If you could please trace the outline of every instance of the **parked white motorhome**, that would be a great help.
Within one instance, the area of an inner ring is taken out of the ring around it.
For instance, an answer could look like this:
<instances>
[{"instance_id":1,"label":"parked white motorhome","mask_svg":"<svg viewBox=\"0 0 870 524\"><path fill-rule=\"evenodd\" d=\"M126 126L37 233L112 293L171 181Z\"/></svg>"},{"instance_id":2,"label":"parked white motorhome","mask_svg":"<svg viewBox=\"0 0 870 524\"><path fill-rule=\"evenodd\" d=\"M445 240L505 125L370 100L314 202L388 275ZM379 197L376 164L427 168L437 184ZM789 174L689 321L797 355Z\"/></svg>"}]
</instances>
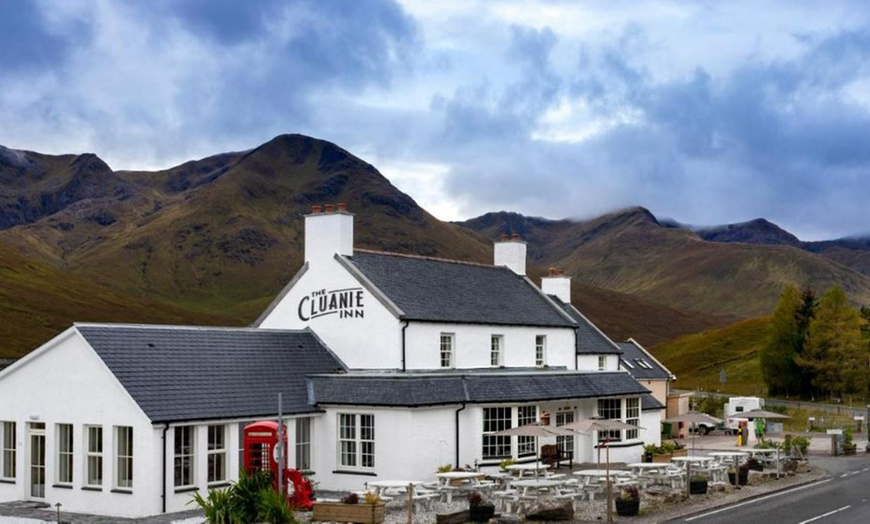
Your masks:
<instances>
[{"instance_id":1,"label":"parked white motorhome","mask_svg":"<svg viewBox=\"0 0 870 524\"><path fill-rule=\"evenodd\" d=\"M749 420L740 416L741 413L757 409L764 409L764 399L757 397L731 397L726 403L724 407L725 421L725 428L726 434L735 434L741 422L746 422Z\"/></svg>"}]
</instances>

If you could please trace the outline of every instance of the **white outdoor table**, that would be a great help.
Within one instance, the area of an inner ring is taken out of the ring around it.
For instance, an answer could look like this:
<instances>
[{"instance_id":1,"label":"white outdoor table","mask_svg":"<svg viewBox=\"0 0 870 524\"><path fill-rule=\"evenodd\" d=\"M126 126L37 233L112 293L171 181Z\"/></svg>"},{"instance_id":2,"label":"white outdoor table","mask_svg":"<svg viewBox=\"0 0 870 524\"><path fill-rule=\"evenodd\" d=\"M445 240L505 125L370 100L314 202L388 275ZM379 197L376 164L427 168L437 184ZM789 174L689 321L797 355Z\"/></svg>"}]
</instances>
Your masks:
<instances>
[{"instance_id":1,"label":"white outdoor table","mask_svg":"<svg viewBox=\"0 0 870 524\"><path fill-rule=\"evenodd\" d=\"M777 478L779 478L780 473L779 450L775 448L763 448L759 449L750 449L746 451L752 457L756 457L761 456L768 465L772 462L776 469Z\"/></svg>"},{"instance_id":2,"label":"white outdoor table","mask_svg":"<svg viewBox=\"0 0 870 524\"><path fill-rule=\"evenodd\" d=\"M530 463L526 464L513 464L506 467L505 469L511 472L517 472L520 477L525 476L530 473L536 475L543 471L546 475L546 471L550 466L549 464L535 463Z\"/></svg>"},{"instance_id":3,"label":"white outdoor table","mask_svg":"<svg viewBox=\"0 0 870 524\"><path fill-rule=\"evenodd\" d=\"M479 478L483 474L479 472L469 471L457 471L453 472L436 473L436 476L439 480L438 492L446 494L447 502L452 502L452 492L461 489L476 489L481 488ZM459 480L467 482L467 486L452 486L450 482L454 480Z\"/></svg>"},{"instance_id":4,"label":"white outdoor table","mask_svg":"<svg viewBox=\"0 0 870 524\"><path fill-rule=\"evenodd\" d=\"M522 489L521 497L526 498L534 497L538 499L553 495L553 488L554 488L564 483L562 481L554 480L549 480L541 477L537 479L523 479L512 482L512 487Z\"/></svg>"},{"instance_id":5,"label":"white outdoor table","mask_svg":"<svg viewBox=\"0 0 870 524\"><path fill-rule=\"evenodd\" d=\"M735 488L740 488L737 471L739 459L744 458L742 459L748 458L749 454L748 452L738 451L722 451L720 452L712 452L708 455L720 458L723 464L729 458L733 458L733 466L735 470Z\"/></svg>"},{"instance_id":6,"label":"white outdoor table","mask_svg":"<svg viewBox=\"0 0 870 524\"><path fill-rule=\"evenodd\" d=\"M700 463L713 461L715 457L709 456L696 456L690 457L686 456L684 457L677 457L671 458L672 462L679 463L691 462L692 463Z\"/></svg>"}]
</instances>

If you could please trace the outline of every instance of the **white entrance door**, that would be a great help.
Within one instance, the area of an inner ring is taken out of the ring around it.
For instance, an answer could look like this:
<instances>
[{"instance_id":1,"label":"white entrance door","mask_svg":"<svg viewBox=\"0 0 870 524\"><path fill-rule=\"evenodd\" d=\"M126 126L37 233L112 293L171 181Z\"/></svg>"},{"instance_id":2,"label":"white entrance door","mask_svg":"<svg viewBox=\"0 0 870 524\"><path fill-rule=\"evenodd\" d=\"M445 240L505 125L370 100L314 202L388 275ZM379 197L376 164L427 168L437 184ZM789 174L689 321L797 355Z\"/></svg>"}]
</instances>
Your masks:
<instances>
[{"instance_id":1,"label":"white entrance door","mask_svg":"<svg viewBox=\"0 0 870 524\"><path fill-rule=\"evenodd\" d=\"M29 458L28 462L29 484L29 499L43 500L45 497L46 475L45 456L45 423L28 423L28 436Z\"/></svg>"}]
</instances>

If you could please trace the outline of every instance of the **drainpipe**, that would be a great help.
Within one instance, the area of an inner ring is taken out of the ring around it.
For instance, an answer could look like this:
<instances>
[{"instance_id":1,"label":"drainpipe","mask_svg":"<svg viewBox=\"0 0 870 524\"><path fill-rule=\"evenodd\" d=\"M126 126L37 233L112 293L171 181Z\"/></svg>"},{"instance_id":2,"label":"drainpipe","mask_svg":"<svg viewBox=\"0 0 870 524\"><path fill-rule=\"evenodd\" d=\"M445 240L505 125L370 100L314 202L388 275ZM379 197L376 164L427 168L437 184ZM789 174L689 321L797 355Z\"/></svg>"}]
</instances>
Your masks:
<instances>
[{"instance_id":1,"label":"drainpipe","mask_svg":"<svg viewBox=\"0 0 870 524\"><path fill-rule=\"evenodd\" d=\"M164 425L162 439L163 444L162 448L162 513L166 513L167 509L167 502L166 500L167 492L166 488L167 484L167 477L166 479L167 471L166 465L167 453L167 448L166 435L170 426L168 423Z\"/></svg>"},{"instance_id":2,"label":"drainpipe","mask_svg":"<svg viewBox=\"0 0 870 524\"><path fill-rule=\"evenodd\" d=\"M461 407L455 411L455 467L459 468L460 456L460 436L459 417L459 413L466 409L466 404L467 403L463 402Z\"/></svg>"},{"instance_id":3,"label":"drainpipe","mask_svg":"<svg viewBox=\"0 0 870 524\"><path fill-rule=\"evenodd\" d=\"M574 330L574 334L575 356L575 371L579 370L579 343L577 333L578 335L579 328L575 326Z\"/></svg>"},{"instance_id":4,"label":"drainpipe","mask_svg":"<svg viewBox=\"0 0 870 524\"><path fill-rule=\"evenodd\" d=\"M406 330L409 325L408 319L403 321L404 324L401 331L401 352L402 372L406 371Z\"/></svg>"}]
</instances>

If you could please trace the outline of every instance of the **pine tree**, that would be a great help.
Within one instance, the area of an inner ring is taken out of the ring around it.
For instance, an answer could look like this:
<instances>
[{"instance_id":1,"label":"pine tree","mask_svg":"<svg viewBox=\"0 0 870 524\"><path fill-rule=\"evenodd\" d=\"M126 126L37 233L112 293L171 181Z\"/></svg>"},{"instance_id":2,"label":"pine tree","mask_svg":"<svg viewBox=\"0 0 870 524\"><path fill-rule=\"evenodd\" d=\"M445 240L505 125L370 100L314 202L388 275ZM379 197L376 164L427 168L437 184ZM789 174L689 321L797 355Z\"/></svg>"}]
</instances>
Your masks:
<instances>
[{"instance_id":1,"label":"pine tree","mask_svg":"<svg viewBox=\"0 0 870 524\"><path fill-rule=\"evenodd\" d=\"M795 286L789 284L782 292L775 308L772 322L771 337L760 352L760 362L764 379L771 394L776 395L802 394L801 380L803 373L795 360L803 348L807 322L802 322L802 315L807 314L804 310L805 302L801 294Z\"/></svg>"},{"instance_id":2,"label":"pine tree","mask_svg":"<svg viewBox=\"0 0 870 524\"><path fill-rule=\"evenodd\" d=\"M819 302L815 315L810 322L806 343L803 353L797 357L797 363L813 372L812 385L820 394L830 394L840 397L846 394L863 393L867 387L866 361L867 353L861 330L861 319L858 311L849 305L845 292L837 285L828 290Z\"/></svg>"}]
</instances>

